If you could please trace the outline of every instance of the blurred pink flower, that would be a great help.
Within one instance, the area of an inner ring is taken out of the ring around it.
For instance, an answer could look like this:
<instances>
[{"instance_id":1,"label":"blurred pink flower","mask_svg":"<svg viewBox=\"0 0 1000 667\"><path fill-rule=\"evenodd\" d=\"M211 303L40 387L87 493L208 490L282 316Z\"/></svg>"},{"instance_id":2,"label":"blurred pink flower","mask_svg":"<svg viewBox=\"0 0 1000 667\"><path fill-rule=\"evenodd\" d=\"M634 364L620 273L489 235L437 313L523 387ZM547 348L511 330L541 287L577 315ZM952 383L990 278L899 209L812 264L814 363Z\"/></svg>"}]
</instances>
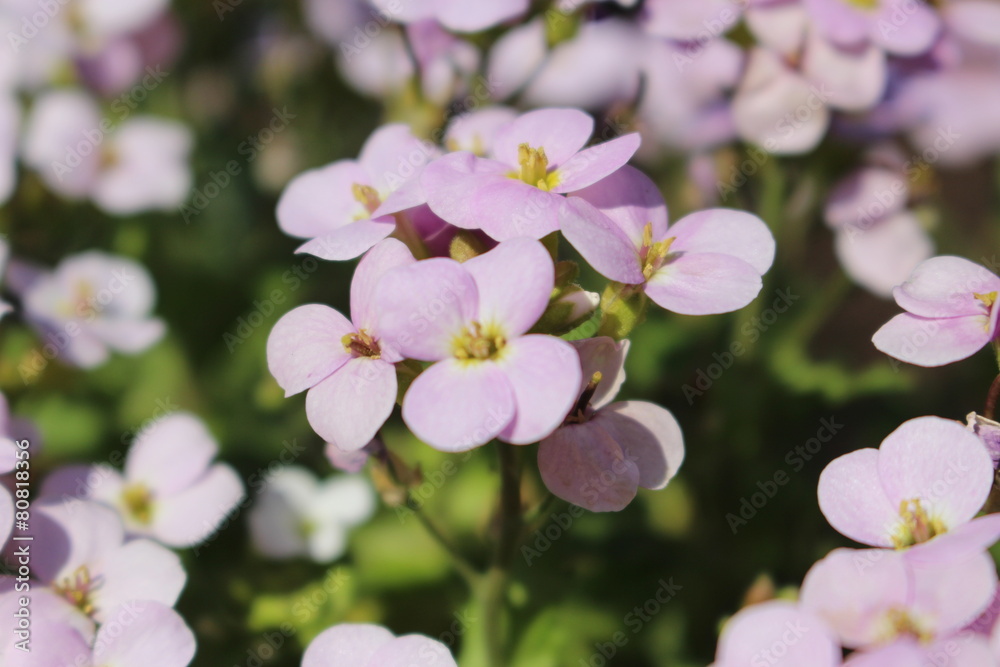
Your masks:
<instances>
[{"instance_id":1,"label":"blurred pink flower","mask_svg":"<svg viewBox=\"0 0 1000 667\"><path fill-rule=\"evenodd\" d=\"M387 273L377 288L376 299L381 334L405 357L433 363L412 382L403 400L403 419L417 437L441 451L464 451L484 444L495 437L516 444L530 444L548 435L559 425L574 401L580 384L580 361L573 347L561 339L545 335L525 335L544 313L554 286L554 266L548 251L537 241L522 238L505 241L492 250L462 263L442 258L426 260Z\"/></svg>"},{"instance_id":2,"label":"blurred pink flower","mask_svg":"<svg viewBox=\"0 0 1000 667\"><path fill-rule=\"evenodd\" d=\"M347 451L360 449L370 442L391 413L397 399L397 384L395 363L402 360L391 335L379 319L382 306L375 301L376 290L388 271L414 263L413 257L402 243L388 238L375 246L358 264L351 287L351 321L332 308L318 304L301 306L284 315L273 327L267 343L267 355L270 372L289 397L307 389L306 411L311 427L326 440Z\"/></svg>"},{"instance_id":3,"label":"blurred pink flower","mask_svg":"<svg viewBox=\"0 0 1000 667\"><path fill-rule=\"evenodd\" d=\"M786 665L790 667L835 667L841 665L841 650L832 631L823 620L801 606L785 600L771 600L746 607L732 617L725 625L719 639L715 661L711 667L744 667L748 665Z\"/></svg>"},{"instance_id":4,"label":"blurred pink flower","mask_svg":"<svg viewBox=\"0 0 1000 667\"><path fill-rule=\"evenodd\" d=\"M302 660L302 667L337 667L348 664L354 667L388 667L392 665L419 665L423 667L458 667L446 646L425 636L413 634L397 637L381 626L365 624L341 624L324 631L311 642Z\"/></svg>"},{"instance_id":5,"label":"blurred pink flower","mask_svg":"<svg viewBox=\"0 0 1000 667\"><path fill-rule=\"evenodd\" d=\"M578 401L561 426L539 443L538 466L544 483L553 494L569 502L592 511L620 511L636 496L637 488L662 489L676 474L684 459L683 437L677 421L669 411L652 403L640 401L612 402L624 380L623 365L629 342L616 343L607 336L572 342L581 360L582 378Z\"/></svg>"},{"instance_id":6,"label":"blurred pink flower","mask_svg":"<svg viewBox=\"0 0 1000 667\"><path fill-rule=\"evenodd\" d=\"M758 218L748 213L725 209L713 209L692 213L668 228L666 205L654 183L635 168L625 167L601 182L576 192L563 203L559 213L560 225L566 238L597 271L609 279L628 285L640 286L649 298L662 307L681 314L700 315L728 312L744 307L756 297L762 286L761 276L771 267L775 252L774 240L767 226Z\"/></svg>"}]
</instances>

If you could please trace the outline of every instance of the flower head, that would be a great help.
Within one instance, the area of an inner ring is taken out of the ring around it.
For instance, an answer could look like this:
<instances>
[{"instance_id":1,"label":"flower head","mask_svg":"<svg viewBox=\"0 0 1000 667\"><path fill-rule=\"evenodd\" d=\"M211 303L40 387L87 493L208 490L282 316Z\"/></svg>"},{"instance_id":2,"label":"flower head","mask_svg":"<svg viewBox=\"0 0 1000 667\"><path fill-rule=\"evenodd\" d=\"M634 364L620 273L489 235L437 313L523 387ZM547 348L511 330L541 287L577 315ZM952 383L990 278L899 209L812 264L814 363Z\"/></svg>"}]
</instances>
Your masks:
<instances>
[{"instance_id":1,"label":"flower head","mask_svg":"<svg viewBox=\"0 0 1000 667\"><path fill-rule=\"evenodd\" d=\"M302 667L337 667L343 664L349 664L355 667L380 667L392 665L419 665L423 667L458 667L447 648L441 643L424 636L414 634L397 637L383 627L369 624L341 624L324 631L311 642L303 658Z\"/></svg>"},{"instance_id":2,"label":"flower head","mask_svg":"<svg viewBox=\"0 0 1000 667\"><path fill-rule=\"evenodd\" d=\"M832 630L820 617L792 602L780 600L773 600L746 607L735 615L726 623L719 640L714 667L741 667L747 665L783 664L791 666L832 667L841 665L840 649Z\"/></svg>"}]
</instances>

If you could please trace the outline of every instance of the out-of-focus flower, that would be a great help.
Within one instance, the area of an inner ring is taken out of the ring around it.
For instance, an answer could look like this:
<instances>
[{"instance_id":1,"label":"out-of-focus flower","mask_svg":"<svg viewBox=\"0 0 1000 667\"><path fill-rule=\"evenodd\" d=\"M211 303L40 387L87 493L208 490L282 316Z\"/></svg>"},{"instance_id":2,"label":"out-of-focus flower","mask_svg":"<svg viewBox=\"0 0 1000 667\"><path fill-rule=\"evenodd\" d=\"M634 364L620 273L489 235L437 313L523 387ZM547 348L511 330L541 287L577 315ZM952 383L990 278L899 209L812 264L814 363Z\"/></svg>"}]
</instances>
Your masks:
<instances>
[{"instance_id":1,"label":"out-of-focus flower","mask_svg":"<svg viewBox=\"0 0 1000 667\"><path fill-rule=\"evenodd\" d=\"M701 0L697 2L678 2L674 0L647 0L642 9L640 21L645 30L655 35L683 42L701 41L711 37L720 36L738 23L741 16L743 3L732 2L731 0Z\"/></svg>"},{"instance_id":2,"label":"out-of-focus flower","mask_svg":"<svg viewBox=\"0 0 1000 667\"><path fill-rule=\"evenodd\" d=\"M441 643L425 636L412 634L397 637L383 627L369 624L342 624L324 631L311 642L303 657L302 667L337 667L348 664L354 667L385 667L391 665L419 665L423 667L458 667L447 648Z\"/></svg>"},{"instance_id":3,"label":"out-of-focus flower","mask_svg":"<svg viewBox=\"0 0 1000 667\"><path fill-rule=\"evenodd\" d=\"M11 195L16 184L16 169L15 162L17 151L18 132L20 124L20 108L13 95L9 95L0 86L0 204L4 203Z\"/></svg>"},{"instance_id":4,"label":"out-of-focus flower","mask_svg":"<svg viewBox=\"0 0 1000 667\"><path fill-rule=\"evenodd\" d=\"M192 145L192 137L187 127L178 122L146 116L130 117L116 126L107 118L103 118L95 101L82 91L61 90L46 93L37 98L26 122L22 150L25 163L39 173L48 187L62 196L74 199L90 198L98 207L113 215L127 215L149 210L172 210L181 204L190 191L191 175L188 160Z\"/></svg>"},{"instance_id":5,"label":"out-of-focus flower","mask_svg":"<svg viewBox=\"0 0 1000 667\"><path fill-rule=\"evenodd\" d=\"M371 135L363 147L358 160L340 160L324 167L308 171L298 176L289 184L278 203L277 214L279 225L284 232L295 237L311 239L297 250L330 260L347 260L360 255L393 232L398 224L395 215L425 203L419 177L427 163L437 155L437 148L415 138L405 125L395 124L382 127Z\"/></svg>"},{"instance_id":6,"label":"out-of-focus flower","mask_svg":"<svg viewBox=\"0 0 1000 667\"><path fill-rule=\"evenodd\" d=\"M728 621L720 636L715 661L712 667L741 667L758 663L763 665L776 660L790 667L835 667L841 664L841 651L833 632L822 619L792 602L781 600L773 600L746 607Z\"/></svg>"},{"instance_id":7,"label":"out-of-focus flower","mask_svg":"<svg viewBox=\"0 0 1000 667\"><path fill-rule=\"evenodd\" d=\"M42 334L47 346L55 348L53 354L76 366L90 368L105 363L111 350L132 354L143 351L162 337L166 328L161 320L150 315L155 297L155 287L147 271L140 265L132 260L96 251L89 251L63 259L53 272L40 272L29 284L16 286L20 288L25 315Z\"/></svg>"},{"instance_id":8,"label":"out-of-focus flower","mask_svg":"<svg viewBox=\"0 0 1000 667\"><path fill-rule=\"evenodd\" d=\"M501 241L521 236L540 238L558 229L558 210L564 194L596 183L621 168L639 147L639 136L632 133L581 151L593 132L593 119L584 112L573 109L541 109L524 114L497 132L489 159L466 152L454 153L434 161L425 170L421 180L431 209L447 222L465 229L481 229L494 238Z\"/></svg>"},{"instance_id":9,"label":"out-of-focus flower","mask_svg":"<svg viewBox=\"0 0 1000 667\"><path fill-rule=\"evenodd\" d=\"M906 210L909 187L904 173L893 166L868 166L858 169L834 186L827 201L824 213L826 223L836 231L835 246L837 255L845 271L853 280L879 296L890 298L894 287L904 282L919 264L933 255L934 245L929 235L914 214Z\"/></svg>"},{"instance_id":10,"label":"out-of-focus flower","mask_svg":"<svg viewBox=\"0 0 1000 667\"><path fill-rule=\"evenodd\" d=\"M343 472L354 474L360 472L372 456L378 456L380 452L384 452L385 446L377 437L359 450L345 450L332 443L325 443L324 452L332 467Z\"/></svg>"},{"instance_id":11,"label":"out-of-focus flower","mask_svg":"<svg viewBox=\"0 0 1000 667\"><path fill-rule=\"evenodd\" d=\"M377 287L387 272L414 263L413 257L402 243L389 238L376 245L359 263L351 287L351 321L332 308L317 304L301 306L284 315L273 328L267 343L268 367L287 397L308 389L306 411L311 426L326 440L345 450L357 450L369 443L391 413L397 397L396 363L403 358L391 337L380 322L380 306L375 300Z\"/></svg>"},{"instance_id":12,"label":"out-of-focus flower","mask_svg":"<svg viewBox=\"0 0 1000 667\"><path fill-rule=\"evenodd\" d=\"M517 112L509 107L499 106L493 106L470 112L457 116L450 121L445 131L443 143L448 151L467 151L479 156L486 156L492 149L494 140L499 130L517 117Z\"/></svg>"},{"instance_id":13,"label":"out-of-focus flower","mask_svg":"<svg viewBox=\"0 0 1000 667\"><path fill-rule=\"evenodd\" d=\"M926 556L934 552L939 556L983 551L1000 538L1000 516L994 515L973 519L986 502L993 484L994 470L990 457L982 442L958 422L934 417L922 417L905 422L885 439L878 449L864 448L839 457L825 468L819 480L818 494L820 509L833 527L846 536L864 544L901 549L910 547Z\"/></svg>"},{"instance_id":14,"label":"out-of-focus flower","mask_svg":"<svg viewBox=\"0 0 1000 667\"><path fill-rule=\"evenodd\" d=\"M932 7L919 0L802 0L803 7L813 26L827 40L845 49L861 48L867 45L873 45L893 55L914 56L927 51L933 44L941 28L940 18Z\"/></svg>"},{"instance_id":15,"label":"out-of-focus flower","mask_svg":"<svg viewBox=\"0 0 1000 667\"><path fill-rule=\"evenodd\" d=\"M43 496L78 497L103 502L119 511L128 534L152 538L170 547L188 547L198 544L213 532L244 495L243 486L236 472L227 464L213 462L219 447L202 422L191 414L175 413L164 417L140 433L129 449L123 474L107 466L65 468L50 475L43 488Z\"/></svg>"},{"instance_id":16,"label":"out-of-focus flower","mask_svg":"<svg viewBox=\"0 0 1000 667\"><path fill-rule=\"evenodd\" d=\"M395 2L391 0L371 0L372 4L381 11L383 16L393 21L406 24L428 19L434 19L447 29L457 32L478 32L519 16L528 9L529 0L480 0L476 3L465 0L427 0L423 2Z\"/></svg>"},{"instance_id":17,"label":"out-of-focus flower","mask_svg":"<svg viewBox=\"0 0 1000 667\"><path fill-rule=\"evenodd\" d=\"M383 336L406 358L434 362L412 382L403 400L402 413L405 422L419 439L442 451L462 451L477 447L496 437L514 444L530 444L550 434L561 422L574 402L580 383L579 357L569 343L551 336L526 333L545 312L554 284L553 260L540 242L523 238L503 242L494 249L460 264L447 258L430 259L386 273L375 294Z\"/></svg>"},{"instance_id":18,"label":"out-of-focus flower","mask_svg":"<svg viewBox=\"0 0 1000 667\"><path fill-rule=\"evenodd\" d=\"M774 240L767 226L758 218L748 213L725 209L713 209L692 213L668 228L666 205L655 184L638 170L626 167L599 183L576 192L563 203L559 215L561 228L567 239L599 273L620 283L638 286L658 305L680 314L699 315L727 312L741 308L754 300L762 286L761 276L771 267L775 251Z\"/></svg>"},{"instance_id":19,"label":"out-of-focus flower","mask_svg":"<svg viewBox=\"0 0 1000 667\"><path fill-rule=\"evenodd\" d=\"M1000 423L972 412L967 415L967 428L975 433L980 438L992 460L995 470L1000 464Z\"/></svg>"},{"instance_id":20,"label":"out-of-focus flower","mask_svg":"<svg viewBox=\"0 0 1000 667\"><path fill-rule=\"evenodd\" d=\"M901 639L887 646L870 650L854 652L845 663L845 667L921 667L945 660L950 667L993 667L997 664L996 657L991 651L989 644L985 639L973 636L958 636L927 643L914 638Z\"/></svg>"},{"instance_id":21,"label":"out-of-focus flower","mask_svg":"<svg viewBox=\"0 0 1000 667\"><path fill-rule=\"evenodd\" d=\"M644 401L627 401L611 403L624 379L623 365L628 346L627 340L616 344L611 338L599 337L572 343L579 354L582 370L582 385L578 402L560 427L539 443L538 466L544 483L556 496L592 511L619 511L630 503L640 486L651 489L663 489L677 472L684 459L683 437L679 426L672 414L662 407Z\"/></svg>"},{"instance_id":22,"label":"out-of-focus flower","mask_svg":"<svg viewBox=\"0 0 1000 667\"><path fill-rule=\"evenodd\" d=\"M100 623L106 622L115 607L133 600L148 600L172 606L186 583L186 575L177 555L161 545L146 539L126 541L121 519L114 510L100 503L82 500L72 500L62 503L37 503L33 515L34 543L37 547L32 563L34 574L82 612Z\"/></svg>"},{"instance_id":23,"label":"out-of-focus flower","mask_svg":"<svg viewBox=\"0 0 1000 667\"><path fill-rule=\"evenodd\" d=\"M980 614L991 601L997 582L996 567L988 553L978 553L954 563L915 563L900 552L883 549L854 550L838 548L813 566L805 577L801 591L801 606L825 621L834 631L844 646L850 648L866 648L916 638L927 643L952 636Z\"/></svg>"},{"instance_id":24,"label":"out-of-focus flower","mask_svg":"<svg viewBox=\"0 0 1000 667\"><path fill-rule=\"evenodd\" d=\"M872 340L877 349L901 361L927 367L940 366L969 357L993 340L996 332L998 310L995 305L1000 289L1000 278L985 268L966 259L952 256L938 256L922 262L904 283L893 289L895 302L907 312L894 317L876 332Z\"/></svg>"},{"instance_id":25,"label":"out-of-focus flower","mask_svg":"<svg viewBox=\"0 0 1000 667\"><path fill-rule=\"evenodd\" d=\"M346 550L348 529L369 520L375 510L375 494L371 487L363 478L355 476L335 476L320 482L310 471L298 466L286 466L266 477L265 484L248 516L249 527L253 544L260 553L269 558L280 559L307 557L319 563L327 563L341 556Z\"/></svg>"}]
</instances>

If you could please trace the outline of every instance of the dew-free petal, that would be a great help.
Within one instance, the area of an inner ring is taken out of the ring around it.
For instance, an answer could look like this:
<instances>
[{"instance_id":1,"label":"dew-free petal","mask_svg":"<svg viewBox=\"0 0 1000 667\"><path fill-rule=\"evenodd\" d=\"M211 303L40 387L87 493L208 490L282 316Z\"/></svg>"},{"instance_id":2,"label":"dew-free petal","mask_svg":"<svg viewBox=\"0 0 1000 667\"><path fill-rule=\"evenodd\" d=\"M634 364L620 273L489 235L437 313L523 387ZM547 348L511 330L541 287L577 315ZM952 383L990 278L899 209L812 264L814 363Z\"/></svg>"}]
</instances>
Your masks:
<instances>
[{"instance_id":1,"label":"dew-free petal","mask_svg":"<svg viewBox=\"0 0 1000 667\"><path fill-rule=\"evenodd\" d=\"M601 428L592 423L564 425L542 441L538 450L538 466L543 482L552 493L562 499L595 512L621 511L635 498L639 482L639 471L634 463L625 457L619 445Z\"/></svg>"},{"instance_id":2,"label":"dew-free petal","mask_svg":"<svg viewBox=\"0 0 1000 667\"><path fill-rule=\"evenodd\" d=\"M861 543L875 546L892 547L892 531L900 522L899 507L888 498L882 486L878 473L879 449L865 448L841 456L831 462L821 473L818 485L818 497L820 509L831 525L842 534Z\"/></svg>"},{"instance_id":3,"label":"dew-free petal","mask_svg":"<svg viewBox=\"0 0 1000 667\"><path fill-rule=\"evenodd\" d=\"M390 415L395 404L397 389L396 371L392 364L382 360L360 357L351 360L309 391L306 398L306 413L311 427L325 440L345 450L357 450L369 443Z\"/></svg>"},{"instance_id":4,"label":"dew-free petal","mask_svg":"<svg viewBox=\"0 0 1000 667\"><path fill-rule=\"evenodd\" d=\"M663 489L676 474L684 459L685 451L681 429L673 415L663 407L645 401L626 401L613 403L599 410L591 421L605 430L620 446L626 458L635 464L640 474L638 482L640 486L650 489Z\"/></svg>"},{"instance_id":5,"label":"dew-free petal","mask_svg":"<svg viewBox=\"0 0 1000 667\"><path fill-rule=\"evenodd\" d=\"M343 337L355 332L353 324L345 317L334 309L318 304L310 304L296 308L281 317L271 331L267 343L267 356L269 371L284 390L286 397L296 394L317 384L348 362L352 358L343 345Z\"/></svg>"},{"instance_id":6,"label":"dew-free petal","mask_svg":"<svg viewBox=\"0 0 1000 667\"><path fill-rule=\"evenodd\" d=\"M746 306L758 295L762 286L761 276L754 267L742 260L727 254L693 252L683 253L667 262L646 284L645 292L656 303L667 310L686 315L703 315L730 312Z\"/></svg>"},{"instance_id":7,"label":"dew-free petal","mask_svg":"<svg viewBox=\"0 0 1000 667\"><path fill-rule=\"evenodd\" d=\"M356 221L328 232L309 241L297 248L295 252L310 254L323 259L334 261L348 260L358 257L395 231L396 224L393 218L386 216L380 218Z\"/></svg>"},{"instance_id":8,"label":"dew-free petal","mask_svg":"<svg viewBox=\"0 0 1000 667\"><path fill-rule=\"evenodd\" d=\"M379 626L367 624L342 624L329 629L320 634L310 643L303 656L302 667L331 667L339 664L363 667L367 666L380 647L394 640L392 633Z\"/></svg>"},{"instance_id":9,"label":"dew-free petal","mask_svg":"<svg viewBox=\"0 0 1000 667\"><path fill-rule=\"evenodd\" d=\"M539 319L548 305L554 284L554 266L551 256L541 243L533 239L520 237L503 242L488 252L464 262L462 266L474 278L479 298L479 310L477 319L484 327L493 324L499 326L507 337L519 336L529 330Z\"/></svg>"}]
</instances>

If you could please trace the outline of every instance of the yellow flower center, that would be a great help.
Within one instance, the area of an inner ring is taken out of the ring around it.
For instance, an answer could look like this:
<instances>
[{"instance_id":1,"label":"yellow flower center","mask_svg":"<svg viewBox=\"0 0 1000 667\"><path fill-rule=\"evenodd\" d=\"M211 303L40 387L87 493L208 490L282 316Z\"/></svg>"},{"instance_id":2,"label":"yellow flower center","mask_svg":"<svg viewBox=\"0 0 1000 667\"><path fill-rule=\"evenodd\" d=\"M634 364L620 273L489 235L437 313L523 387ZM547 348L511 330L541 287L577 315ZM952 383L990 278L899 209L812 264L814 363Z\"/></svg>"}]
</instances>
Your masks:
<instances>
[{"instance_id":1,"label":"yellow flower center","mask_svg":"<svg viewBox=\"0 0 1000 667\"><path fill-rule=\"evenodd\" d=\"M138 523L144 525L151 523L153 511L153 496L149 489L144 485L140 483L134 483L126 486L122 492L122 502L129 515Z\"/></svg>"},{"instance_id":2,"label":"yellow flower center","mask_svg":"<svg viewBox=\"0 0 1000 667\"><path fill-rule=\"evenodd\" d=\"M884 638L887 643L900 637L907 636L912 637L922 642L928 642L933 638L932 634L925 629L921 627L920 623L905 609L893 608L886 613L885 619L887 627Z\"/></svg>"},{"instance_id":3,"label":"yellow flower center","mask_svg":"<svg viewBox=\"0 0 1000 667\"><path fill-rule=\"evenodd\" d=\"M366 330L363 329L358 332L344 335L341 340L342 344L347 352L351 353L356 357L365 357L375 359L379 359L381 355L380 347L377 342Z\"/></svg>"},{"instance_id":4,"label":"yellow flower center","mask_svg":"<svg viewBox=\"0 0 1000 667\"><path fill-rule=\"evenodd\" d=\"M662 267L669 253L669 250L675 240L674 236L661 241L653 242L652 235L652 222L647 222L643 230L643 239L639 254L640 266L645 279L648 280Z\"/></svg>"},{"instance_id":5,"label":"yellow flower center","mask_svg":"<svg viewBox=\"0 0 1000 667\"><path fill-rule=\"evenodd\" d=\"M519 147L518 152L519 172L509 172L508 176L548 192L557 185L559 181L558 174L554 171L550 173L548 169L548 159L543 148L534 148L523 142Z\"/></svg>"},{"instance_id":6,"label":"yellow flower center","mask_svg":"<svg viewBox=\"0 0 1000 667\"><path fill-rule=\"evenodd\" d=\"M101 582L91 578L88 568L84 565L78 568L71 577L64 578L61 582L53 584L53 590L83 612L89 616L94 612L94 606L92 596L93 591L99 587Z\"/></svg>"},{"instance_id":7,"label":"yellow flower center","mask_svg":"<svg viewBox=\"0 0 1000 667\"><path fill-rule=\"evenodd\" d=\"M505 346L506 340L500 331L495 327L483 327L479 322L472 322L469 326L465 327L459 335L453 339L453 353L456 358L462 360L487 360L496 358Z\"/></svg>"},{"instance_id":8,"label":"yellow flower center","mask_svg":"<svg viewBox=\"0 0 1000 667\"><path fill-rule=\"evenodd\" d=\"M876 9L879 5L879 0L846 0L848 4L866 10L871 10Z\"/></svg>"},{"instance_id":9,"label":"yellow flower center","mask_svg":"<svg viewBox=\"0 0 1000 667\"><path fill-rule=\"evenodd\" d=\"M926 542L938 535L947 532L947 528L940 519L930 517L922 506L920 499L901 500L899 511L902 523L896 530L892 537L892 541L897 549L901 549Z\"/></svg>"},{"instance_id":10,"label":"yellow flower center","mask_svg":"<svg viewBox=\"0 0 1000 667\"><path fill-rule=\"evenodd\" d=\"M364 219L372 214L381 204L381 199L377 191L373 187L356 183L352 185L352 194L356 201L360 203L368 215L359 214L355 219Z\"/></svg>"}]
</instances>

